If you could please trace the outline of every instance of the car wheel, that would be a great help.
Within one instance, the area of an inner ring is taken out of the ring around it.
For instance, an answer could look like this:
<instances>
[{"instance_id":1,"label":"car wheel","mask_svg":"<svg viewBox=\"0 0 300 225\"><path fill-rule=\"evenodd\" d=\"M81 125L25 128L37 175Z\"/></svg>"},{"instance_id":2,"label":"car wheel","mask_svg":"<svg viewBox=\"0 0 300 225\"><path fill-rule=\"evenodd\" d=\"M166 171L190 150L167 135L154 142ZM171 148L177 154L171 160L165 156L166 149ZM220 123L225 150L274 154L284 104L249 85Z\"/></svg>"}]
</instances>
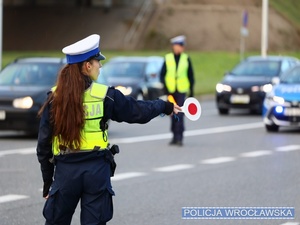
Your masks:
<instances>
[{"instance_id":1,"label":"car wheel","mask_svg":"<svg viewBox=\"0 0 300 225\"><path fill-rule=\"evenodd\" d=\"M137 96L137 100L144 100L144 97L142 93L139 93Z\"/></svg>"},{"instance_id":2,"label":"car wheel","mask_svg":"<svg viewBox=\"0 0 300 225\"><path fill-rule=\"evenodd\" d=\"M229 113L229 109L223 108L218 108L219 114L223 115L227 115Z\"/></svg>"},{"instance_id":3,"label":"car wheel","mask_svg":"<svg viewBox=\"0 0 300 225\"><path fill-rule=\"evenodd\" d=\"M265 125L266 130L269 132L277 132L279 130L279 126L275 125Z\"/></svg>"}]
</instances>

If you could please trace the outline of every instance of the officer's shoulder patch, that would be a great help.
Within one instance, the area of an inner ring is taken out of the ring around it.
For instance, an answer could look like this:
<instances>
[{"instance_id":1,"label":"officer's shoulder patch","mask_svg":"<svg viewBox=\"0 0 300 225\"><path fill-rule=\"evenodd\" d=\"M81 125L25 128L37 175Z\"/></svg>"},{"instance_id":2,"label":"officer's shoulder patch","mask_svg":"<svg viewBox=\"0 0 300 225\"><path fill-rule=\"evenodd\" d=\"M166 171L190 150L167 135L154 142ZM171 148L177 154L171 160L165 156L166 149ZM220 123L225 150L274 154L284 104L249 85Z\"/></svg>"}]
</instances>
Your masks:
<instances>
[{"instance_id":1,"label":"officer's shoulder patch","mask_svg":"<svg viewBox=\"0 0 300 225\"><path fill-rule=\"evenodd\" d=\"M108 86L101 84L93 82L91 86L91 90L90 93L92 97L94 97L104 99L107 93L108 87Z\"/></svg>"}]
</instances>

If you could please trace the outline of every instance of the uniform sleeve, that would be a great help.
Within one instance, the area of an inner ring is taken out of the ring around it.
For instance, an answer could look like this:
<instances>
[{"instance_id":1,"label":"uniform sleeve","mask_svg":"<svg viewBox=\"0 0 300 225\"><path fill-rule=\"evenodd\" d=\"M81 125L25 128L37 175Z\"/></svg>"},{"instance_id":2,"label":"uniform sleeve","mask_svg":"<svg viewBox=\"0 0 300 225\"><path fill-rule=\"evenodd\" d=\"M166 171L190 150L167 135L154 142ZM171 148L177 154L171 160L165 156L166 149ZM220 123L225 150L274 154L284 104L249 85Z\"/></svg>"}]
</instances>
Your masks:
<instances>
[{"instance_id":1,"label":"uniform sleeve","mask_svg":"<svg viewBox=\"0 0 300 225\"><path fill-rule=\"evenodd\" d=\"M53 180L54 168L54 164L49 161L53 156L52 151L52 127L49 121L49 115L50 105L49 105L44 109L40 122L38 138L38 139L36 151L38 160L40 164L41 171L44 184L43 193L43 197L47 196L51 185Z\"/></svg>"},{"instance_id":2,"label":"uniform sleeve","mask_svg":"<svg viewBox=\"0 0 300 225\"><path fill-rule=\"evenodd\" d=\"M111 119L118 122L137 123L143 124L148 122L152 119L163 113L169 115L173 112L173 103L162 101L164 100L143 101L139 101L133 98L128 96L124 96L120 91L109 87L107 96L105 100L104 112L107 119Z\"/></svg>"}]
</instances>

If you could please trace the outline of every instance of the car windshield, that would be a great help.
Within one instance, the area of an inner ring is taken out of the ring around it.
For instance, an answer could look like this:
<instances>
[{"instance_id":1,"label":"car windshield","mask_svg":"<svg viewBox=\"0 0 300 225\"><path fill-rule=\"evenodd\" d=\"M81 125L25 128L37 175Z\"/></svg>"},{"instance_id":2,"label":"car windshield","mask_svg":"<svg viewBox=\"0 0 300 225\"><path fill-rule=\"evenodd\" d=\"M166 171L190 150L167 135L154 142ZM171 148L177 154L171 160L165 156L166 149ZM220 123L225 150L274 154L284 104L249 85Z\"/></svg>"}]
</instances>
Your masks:
<instances>
[{"instance_id":1,"label":"car windshield","mask_svg":"<svg viewBox=\"0 0 300 225\"><path fill-rule=\"evenodd\" d=\"M281 81L281 83L292 84L300 84L300 67L297 67L284 74L282 76L280 79Z\"/></svg>"},{"instance_id":2,"label":"car windshield","mask_svg":"<svg viewBox=\"0 0 300 225\"><path fill-rule=\"evenodd\" d=\"M60 64L50 63L17 63L6 66L1 72L0 75L0 85L34 86L50 86L55 84L56 78L59 70L61 66Z\"/></svg>"},{"instance_id":3,"label":"car windshield","mask_svg":"<svg viewBox=\"0 0 300 225\"><path fill-rule=\"evenodd\" d=\"M276 61L245 61L234 68L231 73L236 76L267 76L271 77L278 76L280 72L280 62Z\"/></svg>"},{"instance_id":4,"label":"car windshield","mask_svg":"<svg viewBox=\"0 0 300 225\"><path fill-rule=\"evenodd\" d=\"M144 71L145 63L141 62L109 62L103 66L103 75L106 77L135 77L133 78L141 77L144 75Z\"/></svg>"}]
</instances>

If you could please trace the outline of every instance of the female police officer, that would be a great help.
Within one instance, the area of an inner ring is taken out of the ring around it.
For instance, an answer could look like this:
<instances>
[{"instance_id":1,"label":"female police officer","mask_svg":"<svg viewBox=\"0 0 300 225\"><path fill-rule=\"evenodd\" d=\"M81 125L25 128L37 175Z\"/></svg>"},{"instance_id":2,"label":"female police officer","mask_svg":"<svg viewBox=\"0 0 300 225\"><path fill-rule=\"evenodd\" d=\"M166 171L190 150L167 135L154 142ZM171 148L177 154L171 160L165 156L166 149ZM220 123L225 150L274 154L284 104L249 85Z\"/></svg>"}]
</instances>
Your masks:
<instances>
[{"instance_id":1,"label":"female police officer","mask_svg":"<svg viewBox=\"0 0 300 225\"><path fill-rule=\"evenodd\" d=\"M39 114L41 118L37 147L37 156L40 163L44 183L43 195L47 200L44 207L43 214L46 220L46 224L67 225L71 223L72 216L80 199L81 201L81 224L102 225L111 219L113 213L112 198L113 192L110 180L111 153L108 149L109 145L106 121L110 119L118 122L139 123L145 123L162 113L168 114L177 113L182 109L171 103L160 100L150 101L137 101L130 97L126 97L119 91L101 84L93 82L97 79L101 65L99 61L106 59L99 50L100 36L95 34L66 47L62 50L67 56L67 64L59 74L56 86L48 93L48 97Z\"/></svg>"}]
</instances>

